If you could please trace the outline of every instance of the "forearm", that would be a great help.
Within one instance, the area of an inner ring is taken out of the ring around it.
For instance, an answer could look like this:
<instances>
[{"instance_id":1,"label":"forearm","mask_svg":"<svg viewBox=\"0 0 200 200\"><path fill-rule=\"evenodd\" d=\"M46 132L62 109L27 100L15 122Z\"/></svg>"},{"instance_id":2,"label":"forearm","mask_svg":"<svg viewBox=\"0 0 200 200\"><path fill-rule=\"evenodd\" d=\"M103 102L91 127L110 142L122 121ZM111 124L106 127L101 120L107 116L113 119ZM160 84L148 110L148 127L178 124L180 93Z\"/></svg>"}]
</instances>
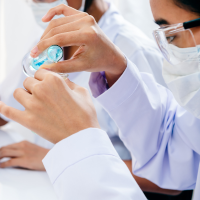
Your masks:
<instances>
[{"instance_id":1,"label":"forearm","mask_svg":"<svg viewBox=\"0 0 200 200\"><path fill-rule=\"evenodd\" d=\"M102 93L101 85L97 88L95 96L99 102L111 116L117 124L120 130L119 136L131 153L135 157L133 169L133 173L140 177L144 177L163 188L183 190L192 189L194 188L199 164L199 158L197 152L199 146L197 143L199 136L200 125L199 120L195 119L193 116L178 105L173 96L169 90L157 84L151 75L139 72L134 64L128 61L128 66L118 81L110 88ZM98 81L91 81L90 84L98 85ZM182 155L187 155L183 160ZM166 168L162 168L164 164ZM185 173L185 177L181 175ZM193 136L193 141L190 140ZM196 147L194 144L196 141Z\"/></svg>"},{"instance_id":2,"label":"forearm","mask_svg":"<svg viewBox=\"0 0 200 200\"><path fill-rule=\"evenodd\" d=\"M94 129L86 129L67 138L55 145L55 146L47 155L43 161L48 174L58 196L60 200L64 199L101 200L112 200L117 199L122 200L127 199L133 199L144 200L146 199L133 178L131 176L127 168L115 151L107 135L102 130Z\"/></svg>"},{"instance_id":3,"label":"forearm","mask_svg":"<svg viewBox=\"0 0 200 200\"><path fill-rule=\"evenodd\" d=\"M171 195L175 195L173 196L180 194L181 192L182 191L174 190L163 189L159 187L155 184L148 180L137 176L132 173L132 162L131 160L129 161L124 161L127 166L129 169L134 179L135 179L139 186L142 190L142 191L147 192L157 193Z\"/></svg>"},{"instance_id":4,"label":"forearm","mask_svg":"<svg viewBox=\"0 0 200 200\"><path fill-rule=\"evenodd\" d=\"M125 57L124 57L122 53L120 56L120 59L118 61L114 61L116 62L116 66L113 66L113 69L116 69L112 72L113 71L109 72L111 71L105 71L105 74L108 84L109 87L113 87L111 86L115 84L115 83L121 76L125 70L127 66L127 61ZM116 67L119 66L121 67Z\"/></svg>"}]
</instances>

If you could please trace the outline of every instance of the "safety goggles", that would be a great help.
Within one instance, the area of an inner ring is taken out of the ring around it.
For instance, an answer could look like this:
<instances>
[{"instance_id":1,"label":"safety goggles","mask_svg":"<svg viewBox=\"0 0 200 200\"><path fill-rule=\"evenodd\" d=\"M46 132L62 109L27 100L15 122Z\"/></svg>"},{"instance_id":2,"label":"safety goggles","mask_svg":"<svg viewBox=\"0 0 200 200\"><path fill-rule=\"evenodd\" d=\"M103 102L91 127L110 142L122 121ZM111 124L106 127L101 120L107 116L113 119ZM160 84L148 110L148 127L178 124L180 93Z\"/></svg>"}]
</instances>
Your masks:
<instances>
[{"instance_id":1,"label":"safety goggles","mask_svg":"<svg viewBox=\"0 0 200 200\"><path fill-rule=\"evenodd\" d=\"M189 59L198 59L199 57L199 49L196 43L192 28L200 26L200 18L198 19L182 23L162 27L154 31L153 34L158 45L162 53L168 62L169 62L173 65L176 65Z\"/></svg>"}]
</instances>

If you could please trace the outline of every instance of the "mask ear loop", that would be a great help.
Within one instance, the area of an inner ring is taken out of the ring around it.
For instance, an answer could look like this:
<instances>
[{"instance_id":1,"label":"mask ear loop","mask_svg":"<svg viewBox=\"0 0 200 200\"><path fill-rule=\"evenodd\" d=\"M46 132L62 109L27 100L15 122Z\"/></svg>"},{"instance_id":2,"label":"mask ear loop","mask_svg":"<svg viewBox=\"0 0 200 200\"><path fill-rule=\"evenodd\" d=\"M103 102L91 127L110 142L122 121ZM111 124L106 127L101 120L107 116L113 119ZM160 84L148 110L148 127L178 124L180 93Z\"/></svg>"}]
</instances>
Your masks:
<instances>
[{"instance_id":1,"label":"mask ear loop","mask_svg":"<svg viewBox=\"0 0 200 200\"><path fill-rule=\"evenodd\" d=\"M198 54L200 54L199 50L198 49L196 41L193 33L191 29L192 28L200 26L200 18L186 22L183 23L183 26L185 30L189 30L192 36L194 41L197 48Z\"/></svg>"},{"instance_id":2,"label":"mask ear loop","mask_svg":"<svg viewBox=\"0 0 200 200\"><path fill-rule=\"evenodd\" d=\"M200 26L200 17L199 19L188 22L184 22L186 23L190 23L192 24L188 24L184 25L187 26L187 30L190 31L191 34L195 43L195 44L197 51L198 55L198 59L199 63L200 63L200 47L197 45L196 40L192 31L193 30L189 29L195 27ZM199 72L200 70L200 64L199 65ZM198 24L199 22L199 26ZM191 28L188 28L189 27Z\"/></svg>"}]
</instances>

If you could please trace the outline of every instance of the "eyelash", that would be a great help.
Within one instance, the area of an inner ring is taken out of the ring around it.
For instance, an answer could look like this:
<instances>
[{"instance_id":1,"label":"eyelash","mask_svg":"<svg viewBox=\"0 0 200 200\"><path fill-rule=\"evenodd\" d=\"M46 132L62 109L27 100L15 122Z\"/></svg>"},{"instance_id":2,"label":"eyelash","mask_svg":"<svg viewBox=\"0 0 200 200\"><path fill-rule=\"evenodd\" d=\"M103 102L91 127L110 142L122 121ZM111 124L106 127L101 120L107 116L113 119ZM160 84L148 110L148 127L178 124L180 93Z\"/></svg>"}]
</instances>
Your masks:
<instances>
[{"instance_id":1,"label":"eyelash","mask_svg":"<svg viewBox=\"0 0 200 200\"><path fill-rule=\"evenodd\" d=\"M169 43L170 43L174 41L175 37L176 36L170 36L172 37L167 37L168 44Z\"/></svg>"}]
</instances>

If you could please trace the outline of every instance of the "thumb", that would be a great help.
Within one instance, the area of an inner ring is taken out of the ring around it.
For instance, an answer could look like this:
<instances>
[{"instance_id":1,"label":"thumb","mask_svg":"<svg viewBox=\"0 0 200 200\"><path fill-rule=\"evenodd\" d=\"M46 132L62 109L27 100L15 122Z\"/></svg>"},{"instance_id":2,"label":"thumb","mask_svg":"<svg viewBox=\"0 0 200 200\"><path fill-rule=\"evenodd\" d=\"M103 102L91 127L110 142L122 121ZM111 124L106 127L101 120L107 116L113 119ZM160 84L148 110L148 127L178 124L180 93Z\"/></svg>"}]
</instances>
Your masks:
<instances>
[{"instance_id":1,"label":"thumb","mask_svg":"<svg viewBox=\"0 0 200 200\"><path fill-rule=\"evenodd\" d=\"M86 66L83 62L82 62L78 59L74 58L76 59L72 59L58 62L59 63L45 64L40 67L40 69L45 69L53 72L60 73L67 73L78 72L85 71L87 70L83 67Z\"/></svg>"}]
</instances>

